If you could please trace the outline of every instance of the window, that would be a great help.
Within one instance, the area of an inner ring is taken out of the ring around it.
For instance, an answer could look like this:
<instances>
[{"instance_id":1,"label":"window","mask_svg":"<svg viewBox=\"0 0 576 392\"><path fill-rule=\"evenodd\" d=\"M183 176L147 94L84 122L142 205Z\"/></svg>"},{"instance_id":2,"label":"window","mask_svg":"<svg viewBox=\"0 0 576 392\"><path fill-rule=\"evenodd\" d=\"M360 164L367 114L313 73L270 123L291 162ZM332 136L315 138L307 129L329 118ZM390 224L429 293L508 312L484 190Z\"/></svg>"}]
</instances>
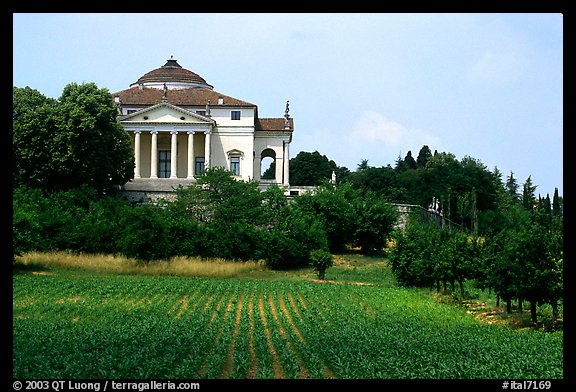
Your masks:
<instances>
[{"instance_id":1,"label":"window","mask_svg":"<svg viewBox=\"0 0 576 392\"><path fill-rule=\"evenodd\" d=\"M236 156L234 156L230 158L230 169L233 175L238 176L240 175L240 157Z\"/></svg>"},{"instance_id":2,"label":"window","mask_svg":"<svg viewBox=\"0 0 576 392\"><path fill-rule=\"evenodd\" d=\"M204 170L204 166L205 160L203 156L197 156L195 160L195 173L196 175L200 175Z\"/></svg>"},{"instance_id":3,"label":"window","mask_svg":"<svg viewBox=\"0 0 576 392\"><path fill-rule=\"evenodd\" d=\"M127 109L126 113L129 115L130 114L137 112L137 110L133 109Z\"/></svg>"},{"instance_id":4,"label":"window","mask_svg":"<svg viewBox=\"0 0 576 392\"><path fill-rule=\"evenodd\" d=\"M231 120L240 120L241 116L241 112L239 111L231 111Z\"/></svg>"},{"instance_id":5,"label":"window","mask_svg":"<svg viewBox=\"0 0 576 392\"><path fill-rule=\"evenodd\" d=\"M204 110L196 110L196 114L204 116L206 115L206 111Z\"/></svg>"},{"instance_id":6,"label":"window","mask_svg":"<svg viewBox=\"0 0 576 392\"><path fill-rule=\"evenodd\" d=\"M169 178L171 174L170 171L170 163L171 155L169 150L160 150L159 153L159 172L158 177L161 178Z\"/></svg>"}]
</instances>

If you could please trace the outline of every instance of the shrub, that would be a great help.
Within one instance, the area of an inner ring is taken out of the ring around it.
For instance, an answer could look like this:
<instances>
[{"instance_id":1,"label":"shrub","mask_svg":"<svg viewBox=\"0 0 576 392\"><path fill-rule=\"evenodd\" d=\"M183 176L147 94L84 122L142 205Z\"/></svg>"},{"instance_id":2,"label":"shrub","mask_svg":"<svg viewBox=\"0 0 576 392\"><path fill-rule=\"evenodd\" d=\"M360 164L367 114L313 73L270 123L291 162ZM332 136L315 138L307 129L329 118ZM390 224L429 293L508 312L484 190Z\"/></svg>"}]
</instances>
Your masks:
<instances>
[{"instance_id":1,"label":"shrub","mask_svg":"<svg viewBox=\"0 0 576 392\"><path fill-rule=\"evenodd\" d=\"M318 277L320 280L324 280L326 271L329 267L333 265L333 259L332 255L328 252L320 249L317 249L310 252L310 260L312 267L313 265L314 270L318 272Z\"/></svg>"},{"instance_id":2,"label":"shrub","mask_svg":"<svg viewBox=\"0 0 576 392\"><path fill-rule=\"evenodd\" d=\"M128 208L123 215L119 225L122 227L121 235L117 243L120 251L127 257L135 258L141 261L148 261L166 258L169 252L169 248L170 241L167 235L167 225L161 214L161 210L157 207L146 203L145 205Z\"/></svg>"}]
</instances>

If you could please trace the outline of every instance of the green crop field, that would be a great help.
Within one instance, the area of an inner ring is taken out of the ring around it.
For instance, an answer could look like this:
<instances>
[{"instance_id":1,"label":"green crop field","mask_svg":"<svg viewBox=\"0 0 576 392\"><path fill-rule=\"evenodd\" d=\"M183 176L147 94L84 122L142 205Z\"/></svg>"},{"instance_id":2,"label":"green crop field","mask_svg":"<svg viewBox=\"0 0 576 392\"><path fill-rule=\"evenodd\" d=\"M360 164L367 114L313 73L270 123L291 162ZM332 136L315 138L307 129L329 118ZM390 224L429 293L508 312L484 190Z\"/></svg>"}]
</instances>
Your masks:
<instances>
[{"instance_id":1,"label":"green crop field","mask_svg":"<svg viewBox=\"0 0 576 392\"><path fill-rule=\"evenodd\" d=\"M338 264L328 270L328 283L316 282L311 271L283 272L258 271L231 278L185 277L123 274L56 268L15 272L13 279L13 377L22 379L45 378L169 379L238 378L451 379L563 379L563 333L512 329L506 326L484 323L460 307L439 302L425 291L400 288L393 283L385 260L355 260Z\"/></svg>"}]
</instances>

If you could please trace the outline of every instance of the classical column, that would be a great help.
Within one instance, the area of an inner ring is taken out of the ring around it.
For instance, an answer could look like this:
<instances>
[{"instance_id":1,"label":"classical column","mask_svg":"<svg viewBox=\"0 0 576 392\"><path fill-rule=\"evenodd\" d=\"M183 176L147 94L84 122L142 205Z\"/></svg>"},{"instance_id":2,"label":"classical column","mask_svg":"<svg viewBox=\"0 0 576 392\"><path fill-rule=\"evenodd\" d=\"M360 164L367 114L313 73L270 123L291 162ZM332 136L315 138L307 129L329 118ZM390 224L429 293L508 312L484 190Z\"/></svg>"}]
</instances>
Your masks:
<instances>
[{"instance_id":1,"label":"classical column","mask_svg":"<svg viewBox=\"0 0 576 392\"><path fill-rule=\"evenodd\" d=\"M260 181L261 177L261 156L257 155L254 152L254 172L253 174L254 180L259 181Z\"/></svg>"},{"instance_id":2,"label":"classical column","mask_svg":"<svg viewBox=\"0 0 576 392\"><path fill-rule=\"evenodd\" d=\"M289 143L285 141L284 146L284 152L283 163L284 167L283 178L283 183L285 186L289 186Z\"/></svg>"},{"instance_id":3,"label":"classical column","mask_svg":"<svg viewBox=\"0 0 576 392\"><path fill-rule=\"evenodd\" d=\"M175 179L177 178L177 138L178 132L176 131L171 131L171 173L170 178Z\"/></svg>"},{"instance_id":4,"label":"classical column","mask_svg":"<svg viewBox=\"0 0 576 392\"><path fill-rule=\"evenodd\" d=\"M157 142L157 138L158 132L156 131L152 131L151 134L152 135L151 140L151 167L150 178L158 178L158 157Z\"/></svg>"},{"instance_id":5,"label":"classical column","mask_svg":"<svg viewBox=\"0 0 576 392\"><path fill-rule=\"evenodd\" d=\"M205 170L209 168L210 166L210 158L211 148L210 144L211 138L211 132L206 130L205 135Z\"/></svg>"},{"instance_id":6,"label":"classical column","mask_svg":"<svg viewBox=\"0 0 576 392\"><path fill-rule=\"evenodd\" d=\"M194 140L193 142L195 132L191 131L187 131L188 137L188 143L187 164L187 177L188 179L192 179L194 175L194 163L195 165L194 158Z\"/></svg>"},{"instance_id":7,"label":"classical column","mask_svg":"<svg viewBox=\"0 0 576 392\"><path fill-rule=\"evenodd\" d=\"M141 131L136 131L135 134L135 146L134 150L135 156L135 161L134 178L136 179L141 178L140 163L141 157L140 159L141 149Z\"/></svg>"}]
</instances>

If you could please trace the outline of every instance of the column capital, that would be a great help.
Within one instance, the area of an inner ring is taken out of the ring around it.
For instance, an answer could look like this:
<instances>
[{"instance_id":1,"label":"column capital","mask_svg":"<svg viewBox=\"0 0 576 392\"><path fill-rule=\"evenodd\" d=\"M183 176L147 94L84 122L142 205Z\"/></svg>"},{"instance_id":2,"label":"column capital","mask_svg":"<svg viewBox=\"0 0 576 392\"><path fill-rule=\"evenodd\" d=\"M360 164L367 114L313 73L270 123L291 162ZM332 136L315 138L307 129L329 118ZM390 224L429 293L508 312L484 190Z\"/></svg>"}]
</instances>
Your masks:
<instances>
[{"instance_id":1,"label":"column capital","mask_svg":"<svg viewBox=\"0 0 576 392\"><path fill-rule=\"evenodd\" d=\"M140 134L143 132L138 130L137 131L133 131L135 135L136 134Z\"/></svg>"},{"instance_id":2,"label":"column capital","mask_svg":"<svg viewBox=\"0 0 576 392\"><path fill-rule=\"evenodd\" d=\"M194 135L195 133L195 131L187 131L187 134L190 135Z\"/></svg>"},{"instance_id":3,"label":"column capital","mask_svg":"<svg viewBox=\"0 0 576 392\"><path fill-rule=\"evenodd\" d=\"M156 134L156 135L160 132L156 131L150 131L150 134Z\"/></svg>"},{"instance_id":4,"label":"column capital","mask_svg":"<svg viewBox=\"0 0 576 392\"><path fill-rule=\"evenodd\" d=\"M176 135L180 132L178 131L170 131L170 134L172 135Z\"/></svg>"}]
</instances>

